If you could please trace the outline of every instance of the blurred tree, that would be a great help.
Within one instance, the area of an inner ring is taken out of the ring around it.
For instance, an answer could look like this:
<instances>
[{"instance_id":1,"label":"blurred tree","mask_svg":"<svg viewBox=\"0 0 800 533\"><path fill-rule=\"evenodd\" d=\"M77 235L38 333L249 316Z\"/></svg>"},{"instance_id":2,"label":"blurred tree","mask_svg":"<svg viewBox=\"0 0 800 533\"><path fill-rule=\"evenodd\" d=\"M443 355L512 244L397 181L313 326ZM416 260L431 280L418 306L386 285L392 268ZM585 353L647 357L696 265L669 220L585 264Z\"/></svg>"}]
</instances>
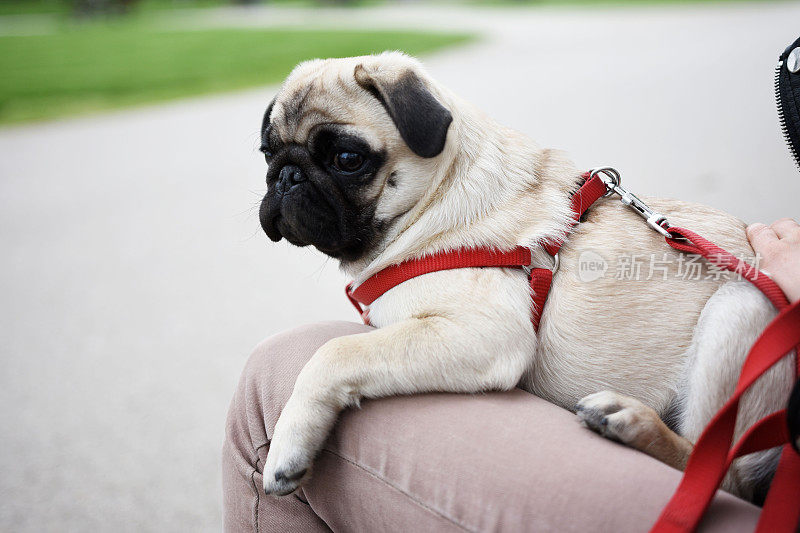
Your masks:
<instances>
[{"instance_id":1,"label":"blurred tree","mask_svg":"<svg viewBox=\"0 0 800 533\"><path fill-rule=\"evenodd\" d=\"M72 11L77 17L85 18L98 16L119 15L124 15L130 12L139 0L72 0Z\"/></svg>"}]
</instances>

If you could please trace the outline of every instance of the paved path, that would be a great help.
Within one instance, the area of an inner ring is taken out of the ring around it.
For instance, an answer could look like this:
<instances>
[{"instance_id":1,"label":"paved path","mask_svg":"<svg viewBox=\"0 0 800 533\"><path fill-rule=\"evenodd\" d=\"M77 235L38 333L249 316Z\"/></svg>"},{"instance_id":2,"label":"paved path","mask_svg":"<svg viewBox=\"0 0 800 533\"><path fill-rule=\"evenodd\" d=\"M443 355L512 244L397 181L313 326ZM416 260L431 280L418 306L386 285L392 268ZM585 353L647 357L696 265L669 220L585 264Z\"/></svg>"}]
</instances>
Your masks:
<instances>
[{"instance_id":1,"label":"paved path","mask_svg":"<svg viewBox=\"0 0 800 533\"><path fill-rule=\"evenodd\" d=\"M260 114L274 91L267 88L73 120L0 129L0 237L2 244L0 330L3 370L0 376L0 529L19 531L217 531L220 527L219 449L227 403L250 348L264 336L306 321L355 318L341 294L343 280L332 263L312 252L269 243L258 228L256 206L263 191L264 165L256 150ZM611 162L623 171L630 188L643 193L675 196L710 203L750 220L799 215L800 177L790 162L777 127L772 91L772 70L778 51L796 37L800 6L790 3L602 10L432 9L417 6L345 11L215 11L213 24L296 24L313 15L315 25L398 25L482 29L484 41L427 58L433 74L504 122L527 132L545 145L568 149L582 167ZM211 25L201 13L186 24Z\"/></svg>"}]
</instances>

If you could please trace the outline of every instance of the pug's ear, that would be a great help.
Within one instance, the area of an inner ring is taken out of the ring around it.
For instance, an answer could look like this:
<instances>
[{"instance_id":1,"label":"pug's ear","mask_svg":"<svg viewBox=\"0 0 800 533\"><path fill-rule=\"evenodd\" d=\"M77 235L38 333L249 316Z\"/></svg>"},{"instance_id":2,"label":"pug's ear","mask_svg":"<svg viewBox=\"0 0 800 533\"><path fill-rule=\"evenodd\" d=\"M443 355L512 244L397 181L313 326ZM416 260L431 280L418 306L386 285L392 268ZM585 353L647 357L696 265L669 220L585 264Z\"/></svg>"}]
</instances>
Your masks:
<instances>
[{"instance_id":1,"label":"pug's ear","mask_svg":"<svg viewBox=\"0 0 800 533\"><path fill-rule=\"evenodd\" d=\"M354 75L358 85L370 92L380 101L392 119L404 141L413 152L422 157L429 158L437 156L444 148L447 132L452 119L450 111L440 104L426 86L421 78L412 69L405 70L400 75L389 78L378 73L370 73L364 65L360 64L355 67Z\"/></svg>"},{"instance_id":2,"label":"pug's ear","mask_svg":"<svg viewBox=\"0 0 800 533\"><path fill-rule=\"evenodd\" d=\"M261 132L261 145L260 149L262 152L268 150L268 144L271 125L270 117L277 97L275 97L270 103L267 108L264 114L262 119Z\"/></svg>"}]
</instances>

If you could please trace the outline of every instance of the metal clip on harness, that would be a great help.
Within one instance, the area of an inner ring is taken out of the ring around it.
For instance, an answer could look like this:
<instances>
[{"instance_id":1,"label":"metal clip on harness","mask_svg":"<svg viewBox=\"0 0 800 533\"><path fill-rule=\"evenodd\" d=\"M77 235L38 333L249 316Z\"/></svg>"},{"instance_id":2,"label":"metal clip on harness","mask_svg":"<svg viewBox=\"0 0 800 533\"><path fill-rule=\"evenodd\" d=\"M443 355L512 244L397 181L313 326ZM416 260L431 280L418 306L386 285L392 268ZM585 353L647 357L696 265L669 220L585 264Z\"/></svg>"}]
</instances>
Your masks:
<instances>
[{"instance_id":1,"label":"metal clip on harness","mask_svg":"<svg viewBox=\"0 0 800 533\"><path fill-rule=\"evenodd\" d=\"M615 169L611 167L598 167L590 171L590 178L598 175L606 186L607 192L603 197L608 197L614 194L620 195L620 201L646 220L647 224L653 229L666 237L672 236L668 230L670 226L665 216L655 211L638 197L621 186L621 177L619 172Z\"/></svg>"}]
</instances>

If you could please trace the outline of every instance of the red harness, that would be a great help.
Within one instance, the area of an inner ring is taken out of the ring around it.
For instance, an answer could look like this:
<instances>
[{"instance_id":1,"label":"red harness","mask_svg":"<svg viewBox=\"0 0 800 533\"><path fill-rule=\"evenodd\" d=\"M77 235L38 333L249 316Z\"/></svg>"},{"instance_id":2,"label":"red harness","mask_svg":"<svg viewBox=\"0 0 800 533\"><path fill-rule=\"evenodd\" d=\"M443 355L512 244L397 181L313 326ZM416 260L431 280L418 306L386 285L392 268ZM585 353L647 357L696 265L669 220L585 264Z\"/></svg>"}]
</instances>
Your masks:
<instances>
[{"instance_id":1,"label":"red harness","mask_svg":"<svg viewBox=\"0 0 800 533\"><path fill-rule=\"evenodd\" d=\"M370 305L378 298L393 287L420 275L443 270L472 267L493 267L530 268L530 283L532 290L532 322L537 332L542 310L548 296L554 269L532 267L532 252L530 248L519 246L509 251L501 251L490 249L464 249L441 252L415 260L404 262L381 270L354 289L351 282L346 289L346 294L366 324L369 324L368 311L366 314L361 305ZM596 201L608 192L606 185L597 173L591 176L587 173L583 175L584 183L572 197L573 227L588 208ZM567 236L556 242L546 244L543 249L557 261L557 255Z\"/></svg>"},{"instance_id":2,"label":"red harness","mask_svg":"<svg viewBox=\"0 0 800 533\"><path fill-rule=\"evenodd\" d=\"M701 255L712 264L739 274L760 289L781 312L756 341L747 357L734 393L708 425L695 445L678 488L653 527L654 532L686 532L695 530L732 462L736 457L782 445L780 461L756 530L761 533L794 532L800 525L800 455L790 446L786 410L773 413L758 422L731 448L740 397L752 383L793 349L800 347L800 301L791 306L781 290L766 274L691 231L669 225L663 216L654 212L643 202L620 186L619 174L611 168L601 168L583 174L584 183L572 197L573 229L587 209L601 197L614 193L619 194L623 202L645 218L650 226L664 235L668 245L679 251ZM367 325L370 319L361 304L368 306L390 289L417 276L447 269L485 267L530 268L530 283L532 291L532 323L537 331L558 259L558 253L568 234L562 240L542 246L555 260L553 269L532 267L532 250L526 247L518 247L508 251L485 249L466 249L443 252L391 266L377 273L354 289L352 281L347 287L346 294ZM798 357L796 375L800 377L800 357Z\"/></svg>"}]
</instances>

